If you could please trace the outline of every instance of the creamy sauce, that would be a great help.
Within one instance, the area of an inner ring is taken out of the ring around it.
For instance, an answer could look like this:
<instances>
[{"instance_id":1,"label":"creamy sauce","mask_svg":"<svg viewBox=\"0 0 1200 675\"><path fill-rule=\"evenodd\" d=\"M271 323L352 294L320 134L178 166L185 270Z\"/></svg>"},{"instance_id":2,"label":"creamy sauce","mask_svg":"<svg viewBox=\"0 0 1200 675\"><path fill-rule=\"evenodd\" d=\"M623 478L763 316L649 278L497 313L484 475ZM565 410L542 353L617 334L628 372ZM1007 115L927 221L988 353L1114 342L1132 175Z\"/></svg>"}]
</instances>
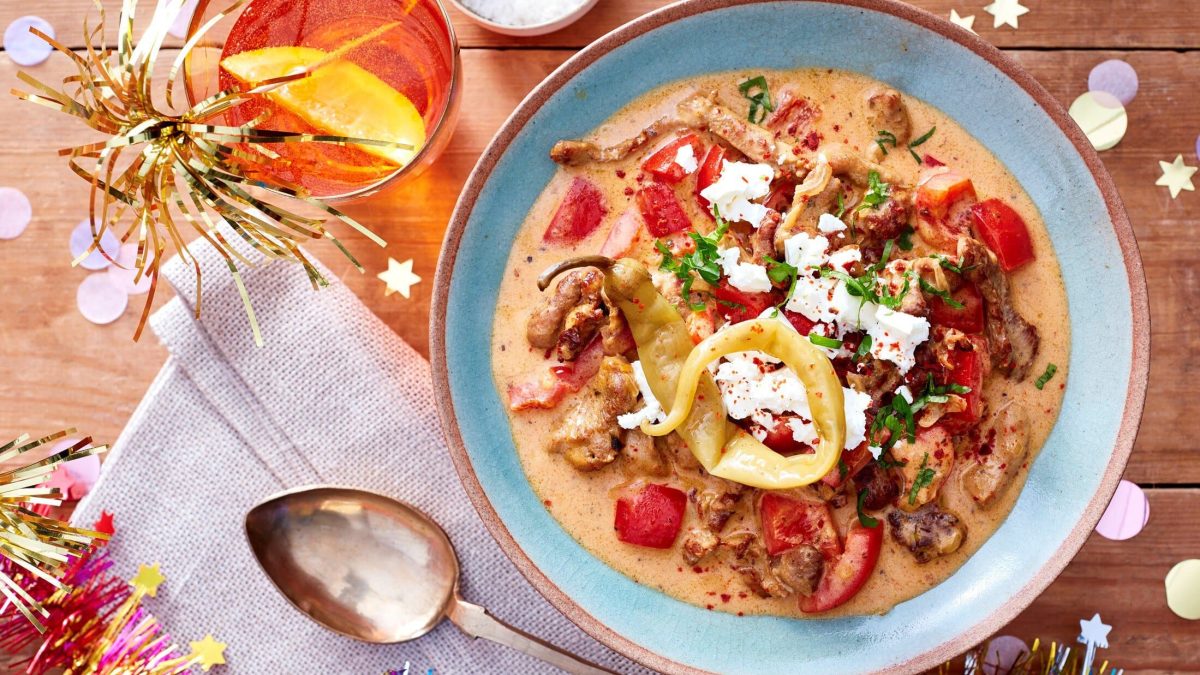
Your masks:
<instances>
[{"instance_id":1,"label":"creamy sauce","mask_svg":"<svg viewBox=\"0 0 1200 675\"><path fill-rule=\"evenodd\" d=\"M958 485L959 470L955 470L941 490L941 504L967 524L967 539L958 552L921 564L888 533L879 563L867 584L849 603L820 615L801 614L796 598L764 599L752 594L726 562L703 561L700 568L688 568L678 548L657 550L619 543L613 529L615 492L633 479L619 460L597 472L583 474L546 449L555 426L570 402L569 398L554 410L509 412L513 436L522 464L536 493L564 529L600 559L636 581L693 604L720 611L805 617L880 614L944 580L983 544L1008 515L1028 473L1022 469L1003 493L986 507L980 507ZM1015 384L994 371L985 384L985 397L991 410L1011 399L1026 409L1030 422L1030 453L1025 466L1033 461L1055 423L1065 386L1069 339L1066 296L1056 257L1037 209L1016 180L986 148L936 108L906 95L914 138L936 125L938 131L920 149L971 178L980 199L1002 197L1026 220L1032 235L1037 261L1009 275L1016 308L1041 334L1041 346L1029 378ZM525 340L525 321L542 300L535 281L541 270L569 256L597 253L616 219L636 202L627 187L637 187L638 164L647 153L637 153L623 162L559 170L537 200L513 245L493 325L493 363L495 383L504 401L508 382L553 364ZM863 76L839 71L801 70L766 72L774 88L785 81L795 83L824 112L813 125L827 143L844 143L862 152L875 136L858 113L860 92L875 81ZM627 106L594 131L601 143L612 143L635 134L652 120L673 113L676 102L695 91L720 90L721 100L738 111L745 102L735 85L762 72L725 73L672 84L649 93ZM600 229L576 247L546 246L541 237L573 175L585 175L604 191L609 210ZM918 166L902 148L891 152L880 163L916 184ZM743 498L739 511L722 532L735 532L753 517L753 500ZM842 537L856 514L852 502L836 511L835 521ZM1042 391L1032 384L1048 363L1059 364L1058 373ZM693 220L707 231L712 225L691 201L681 199ZM683 531L698 520L694 508L689 505ZM643 231L639 245L649 247L652 242Z\"/></svg>"}]
</instances>

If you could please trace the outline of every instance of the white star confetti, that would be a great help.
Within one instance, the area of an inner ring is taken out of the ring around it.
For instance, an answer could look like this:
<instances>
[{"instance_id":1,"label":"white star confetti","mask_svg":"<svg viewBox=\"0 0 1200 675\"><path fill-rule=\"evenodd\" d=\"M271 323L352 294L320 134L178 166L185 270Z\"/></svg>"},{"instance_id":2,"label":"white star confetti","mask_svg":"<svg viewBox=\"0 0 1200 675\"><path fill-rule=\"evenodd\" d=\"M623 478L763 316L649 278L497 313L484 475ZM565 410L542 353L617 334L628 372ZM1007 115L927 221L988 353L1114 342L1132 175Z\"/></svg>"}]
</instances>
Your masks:
<instances>
[{"instance_id":1,"label":"white star confetti","mask_svg":"<svg viewBox=\"0 0 1200 675\"><path fill-rule=\"evenodd\" d=\"M993 27L998 28L1003 25L1008 25L1015 29L1019 29L1018 18L1031 10L1021 5L1019 0L994 0L994 1L983 9L994 17Z\"/></svg>"},{"instance_id":2,"label":"white star confetti","mask_svg":"<svg viewBox=\"0 0 1200 675\"><path fill-rule=\"evenodd\" d=\"M422 278L412 272L413 263L411 259L401 263L389 257L387 271L377 274L378 278L384 281L387 286L385 297L397 292L406 298L410 298L410 290L413 285L420 282Z\"/></svg>"},{"instance_id":3,"label":"white star confetti","mask_svg":"<svg viewBox=\"0 0 1200 675\"><path fill-rule=\"evenodd\" d=\"M1080 620L1081 633L1080 637L1082 641L1093 644L1101 648L1108 648L1107 636L1111 630L1111 626L1103 623L1098 612L1088 621Z\"/></svg>"},{"instance_id":4,"label":"white star confetti","mask_svg":"<svg viewBox=\"0 0 1200 675\"><path fill-rule=\"evenodd\" d=\"M970 32L976 33L973 28L973 24L975 19L975 15L963 17L958 14L956 10L952 9L949 18L950 22L961 27Z\"/></svg>"},{"instance_id":5,"label":"white star confetti","mask_svg":"<svg viewBox=\"0 0 1200 675\"><path fill-rule=\"evenodd\" d=\"M1196 190L1191 178L1197 172L1198 167L1185 165L1181 154L1175 158L1174 162L1170 163L1163 161L1158 161L1163 174L1156 182L1156 185L1166 187L1170 190L1170 195L1174 200L1182 190L1192 191Z\"/></svg>"}]
</instances>

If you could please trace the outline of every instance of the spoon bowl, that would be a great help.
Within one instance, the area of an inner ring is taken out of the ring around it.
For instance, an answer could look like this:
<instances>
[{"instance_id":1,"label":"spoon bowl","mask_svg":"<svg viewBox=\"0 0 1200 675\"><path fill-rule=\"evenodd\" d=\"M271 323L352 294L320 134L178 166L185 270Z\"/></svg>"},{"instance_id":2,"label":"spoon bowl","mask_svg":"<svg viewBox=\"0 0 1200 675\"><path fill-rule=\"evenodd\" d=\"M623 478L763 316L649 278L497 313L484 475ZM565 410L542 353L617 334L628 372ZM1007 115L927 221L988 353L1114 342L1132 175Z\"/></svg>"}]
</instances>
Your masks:
<instances>
[{"instance_id":1,"label":"spoon bowl","mask_svg":"<svg viewBox=\"0 0 1200 675\"><path fill-rule=\"evenodd\" d=\"M433 520L413 507L380 494L349 488L327 486L298 489L271 496L248 511L245 520L246 537L262 569L284 596L303 613L330 630L355 639L380 644L403 642L424 636L447 617L469 635L495 641L541 659L571 673L611 673L497 620L480 607L462 600L458 593L459 564L451 540Z\"/></svg>"}]
</instances>

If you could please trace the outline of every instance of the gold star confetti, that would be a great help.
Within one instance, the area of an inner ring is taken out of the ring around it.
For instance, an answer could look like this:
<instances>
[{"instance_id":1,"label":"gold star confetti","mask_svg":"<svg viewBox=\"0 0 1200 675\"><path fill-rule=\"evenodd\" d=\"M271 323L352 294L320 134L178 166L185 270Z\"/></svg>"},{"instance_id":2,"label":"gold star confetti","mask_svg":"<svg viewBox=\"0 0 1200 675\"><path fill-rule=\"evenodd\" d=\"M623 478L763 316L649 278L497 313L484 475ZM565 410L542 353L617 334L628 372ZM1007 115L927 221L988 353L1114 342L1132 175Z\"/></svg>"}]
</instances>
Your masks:
<instances>
[{"instance_id":1,"label":"gold star confetti","mask_svg":"<svg viewBox=\"0 0 1200 675\"><path fill-rule=\"evenodd\" d=\"M1018 18L1031 10L1021 5L1019 0L995 0L983 9L994 16L993 28L997 28L1006 24L1015 29L1019 29Z\"/></svg>"},{"instance_id":2,"label":"gold star confetti","mask_svg":"<svg viewBox=\"0 0 1200 675\"><path fill-rule=\"evenodd\" d=\"M1191 178L1198 170L1198 167L1185 165L1181 153L1175 159L1173 163L1158 161L1163 174L1156 182L1156 185L1168 188L1173 199L1183 190L1192 191L1196 190Z\"/></svg>"},{"instance_id":3,"label":"gold star confetti","mask_svg":"<svg viewBox=\"0 0 1200 675\"><path fill-rule=\"evenodd\" d=\"M421 278L412 272L413 263L411 259L401 263L389 257L387 271L377 274L378 278L384 281L387 286L385 297L395 292L399 293L406 298L410 298L410 290L413 285L420 282Z\"/></svg>"},{"instance_id":4,"label":"gold star confetti","mask_svg":"<svg viewBox=\"0 0 1200 675\"><path fill-rule=\"evenodd\" d=\"M227 646L226 644L215 640L210 633L201 641L189 643L192 651L190 658L199 658L198 666L199 664L205 672L209 671L214 665L225 665L224 652Z\"/></svg>"},{"instance_id":5,"label":"gold star confetti","mask_svg":"<svg viewBox=\"0 0 1200 675\"><path fill-rule=\"evenodd\" d=\"M949 18L950 22L963 28L973 33L976 33L973 28L973 24L975 19L975 15L963 17L958 14L956 10L952 9Z\"/></svg>"},{"instance_id":6,"label":"gold star confetti","mask_svg":"<svg viewBox=\"0 0 1200 675\"><path fill-rule=\"evenodd\" d=\"M130 582L135 589L140 590L151 597L155 597L159 586L165 581L165 576L160 572L160 563L156 563L151 566L144 564L140 564L137 573Z\"/></svg>"}]
</instances>

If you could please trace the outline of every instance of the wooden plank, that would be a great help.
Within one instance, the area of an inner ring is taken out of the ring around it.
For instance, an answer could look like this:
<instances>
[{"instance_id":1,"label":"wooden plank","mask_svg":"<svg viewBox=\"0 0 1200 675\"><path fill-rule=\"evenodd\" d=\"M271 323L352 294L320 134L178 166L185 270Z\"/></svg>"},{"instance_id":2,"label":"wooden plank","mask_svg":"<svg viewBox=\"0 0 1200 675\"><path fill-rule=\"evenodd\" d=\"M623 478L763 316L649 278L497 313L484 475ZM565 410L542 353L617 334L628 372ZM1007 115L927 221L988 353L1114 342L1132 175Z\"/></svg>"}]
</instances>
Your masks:
<instances>
[{"instance_id":1,"label":"wooden plank","mask_svg":"<svg viewBox=\"0 0 1200 675\"><path fill-rule=\"evenodd\" d=\"M987 2L964 3L959 0L918 0L912 3L941 17L948 17L951 8L966 16L975 16L974 28L984 38L1003 48L1158 48L1187 49L1200 47L1200 13L1193 2L1173 0L1028 0L1024 3L1031 11L1019 19L1019 30L1009 27L993 28L993 17L982 10ZM601 0L592 11L572 26L548 35L525 38L516 38L492 33L471 22L456 9L449 10L463 47L550 47L578 49L620 25L668 4L670 0ZM82 15L92 4L82 0L48 0L38 5L36 13L49 21L68 44L78 47ZM9 1L0 7L0 25L7 25L13 18L30 13L29 6ZM120 6L119 0L104 0L104 6L114 17ZM144 16L148 16L152 2L143 0L140 4Z\"/></svg>"},{"instance_id":2,"label":"wooden plank","mask_svg":"<svg viewBox=\"0 0 1200 675\"><path fill-rule=\"evenodd\" d=\"M1074 641L1079 633L1078 621L1099 613L1111 629L1108 649L1101 651L1096 667L1105 659L1128 672L1200 672L1200 624L1177 617L1166 606L1163 578L1176 563L1197 556L1195 515L1200 509L1200 490L1147 490L1152 510L1148 525L1137 537L1123 542L1110 541L1094 533L1062 575L1021 615L998 633L1030 640L1038 636L1044 641L1066 641L1073 651L1083 648Z\"/></svg>"}]
</instances>

